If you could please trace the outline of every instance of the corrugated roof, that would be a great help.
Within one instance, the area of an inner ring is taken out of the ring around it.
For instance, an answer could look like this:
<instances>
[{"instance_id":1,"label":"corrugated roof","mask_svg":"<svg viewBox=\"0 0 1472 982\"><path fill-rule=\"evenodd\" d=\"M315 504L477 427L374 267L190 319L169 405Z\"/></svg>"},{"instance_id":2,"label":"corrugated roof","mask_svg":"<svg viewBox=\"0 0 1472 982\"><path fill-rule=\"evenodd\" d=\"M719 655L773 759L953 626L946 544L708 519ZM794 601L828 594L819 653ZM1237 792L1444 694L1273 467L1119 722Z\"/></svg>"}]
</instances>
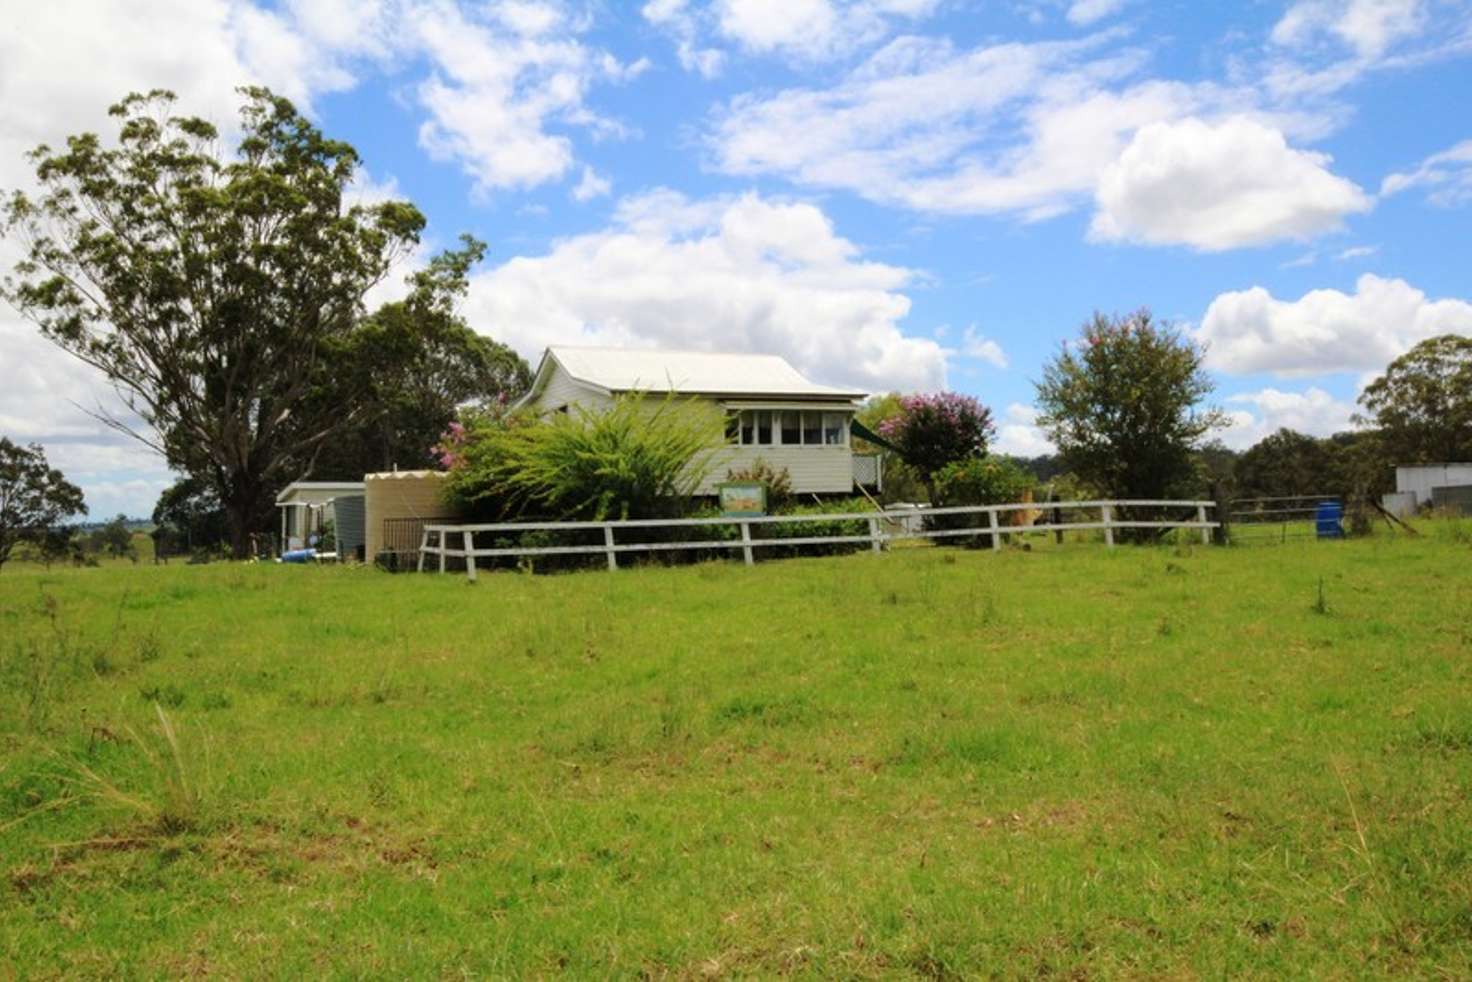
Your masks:
<instances>
[{"instance_id":1,"label":"corrugated roof","mask_svg":"<svg viewBox=\"0 0 1472 982\"><path fill-rule=\"evenodd\" d=\"M276 499L278 503L284 502L293 493L299 491L363 491L363 482L337 481L299 481L289 484L280 491Z\"/></svg>"},{"instance_id":2,"label":"corrugated roof","mask_svg":"<svg viewBox=\"0 0 1472 982\"><path fill-rule=\"evenodd\" d=\"M708 395L743 395L849 399L863 398L867 393L820 385L807 379L779 355L621 349L596 347L552 346L546 350L573 378L615 392L636 390Z\"/></svg>"}]
</instances>

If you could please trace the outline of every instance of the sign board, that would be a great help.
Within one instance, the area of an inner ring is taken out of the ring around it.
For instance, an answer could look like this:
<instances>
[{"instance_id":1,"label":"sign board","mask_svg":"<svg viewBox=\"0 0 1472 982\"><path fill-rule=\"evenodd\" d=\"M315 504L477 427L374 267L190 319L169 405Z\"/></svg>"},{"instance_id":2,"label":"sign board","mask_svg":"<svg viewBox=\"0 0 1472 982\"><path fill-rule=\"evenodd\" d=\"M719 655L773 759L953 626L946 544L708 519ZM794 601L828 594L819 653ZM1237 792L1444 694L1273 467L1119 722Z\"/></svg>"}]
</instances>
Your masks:
<instances>
[{"instance_id":1,"label":"sign board","mask_svg":"<svg viewBox=\"0 0 1472 982\"><path fill-rule=\"evenodd\" d=\"M723 515L730 517L760 517L766 514L766 486L760 482L727 482L716 485L720 505Z\"/></svg>"}]
</instances>

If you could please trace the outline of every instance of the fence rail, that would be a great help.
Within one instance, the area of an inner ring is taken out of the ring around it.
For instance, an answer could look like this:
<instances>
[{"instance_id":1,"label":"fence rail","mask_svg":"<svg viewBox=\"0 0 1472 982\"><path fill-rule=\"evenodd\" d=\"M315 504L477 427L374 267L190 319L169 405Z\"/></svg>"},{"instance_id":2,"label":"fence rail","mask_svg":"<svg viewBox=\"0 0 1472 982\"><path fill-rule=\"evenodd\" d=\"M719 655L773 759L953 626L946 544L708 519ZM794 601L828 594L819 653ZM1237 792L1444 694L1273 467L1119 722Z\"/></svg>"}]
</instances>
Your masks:
<instances>
[{"instance_id":1,"label":"fence rail","mask_svg":"<svg viewBox=\"0 0 1472 982\"><path fill-rule=\"evenodd\" d=\"M1320 506L1326 502L1341 503L1340 497L1334 494L1237 498L1230 502L1228 518L1233 541L1240 543L1285 542L1291 538L1311 538L1317 536L1316 519Z\"/></svg>"},{"instance_id":2,"label":"fence rail","mask_svg":"<svg viewBox=\"0 0 1472 982\"><path fill-rule=\"evenodd\" d=\"M1047 513L1098 510L1099 520L1003 525L998 516L1014 512L1038 512L1041 506L1032 502L984 506L964 506L836 514L678 519L644 519L611 521L525 522L456 525L428 522L423 527L418 552L418 570L423 572L430 557L437 557L438 572L446 572L449 558L464 559L468 578L476 580L476 559L604 554L609 570L617 570L619 554L741 549L746 565L754 565L756 549L807 545L866 544L877 554L892 540L989 536L991 549L1000 550L1004 536L1028 532L1103 530L1106 546L1114 547L1116 531L1130 529L1199 529L1202 543L1207 545L1221 524L1206 517L1216 502L1191 500L1118 500L1045 502ZM603 544L546 546L476 547L473 540L477 534L602 530ZM699 541L617 542L616 531L633 529L734 527L740 527L740 540L714 539ZM806 536L765 539L752 537L752 528L800 523L823 524L866 521L869 532L860 535ZM976 515L986 523L962 528L906 528L917 514L923 517ZM1120 509L1164 509L1192 511L1195 518L1151 520L1115 517Z\"/></svg>"}]
</instances>

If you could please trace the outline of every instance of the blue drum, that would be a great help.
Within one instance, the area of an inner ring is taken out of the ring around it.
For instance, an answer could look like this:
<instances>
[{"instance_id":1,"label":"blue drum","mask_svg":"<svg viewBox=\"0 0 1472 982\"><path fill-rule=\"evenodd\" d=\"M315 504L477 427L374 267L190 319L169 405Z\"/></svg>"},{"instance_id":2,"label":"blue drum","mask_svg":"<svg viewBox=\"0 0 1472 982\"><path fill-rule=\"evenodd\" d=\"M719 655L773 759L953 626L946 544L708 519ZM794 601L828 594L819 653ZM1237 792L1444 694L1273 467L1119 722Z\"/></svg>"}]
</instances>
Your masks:
<instances>
[{"instance_id":1,"label":"blue drum","mask_svg":"<svg viewBox=\"0 0 1472 982\"><path fill-rule=\"evenodd\" d=\"M1319 503L1316 512L1316 525L1317 537L1321 539L1330 538L1340 538L1345 537L1341 522L1343 515L1343 508L1340 502L1332 500L1328 500Z\"/></svg>"}]
</instances>

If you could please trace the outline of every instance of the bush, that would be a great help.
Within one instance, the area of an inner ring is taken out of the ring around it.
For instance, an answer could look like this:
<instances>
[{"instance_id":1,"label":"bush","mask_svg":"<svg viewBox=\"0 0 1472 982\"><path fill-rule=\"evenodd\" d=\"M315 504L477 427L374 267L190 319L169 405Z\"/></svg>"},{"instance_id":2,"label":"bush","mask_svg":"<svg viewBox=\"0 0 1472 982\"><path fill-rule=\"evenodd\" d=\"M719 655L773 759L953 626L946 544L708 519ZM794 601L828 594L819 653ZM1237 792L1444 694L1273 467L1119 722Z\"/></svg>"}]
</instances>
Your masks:
<instances>
[{"instance_id":1,"label":"bush","mask_svg":"<svg viewBox=\"0 0 1472 982\"><path fill-rule=\"evenodd\" d=\"M758 525L752 527L752 538L764 541L800 538L867 536L870 532L869 521L865 519L840 519L823 522L789 522ZM762 548L757 554L758 558L775 558L793 556L841 555L869 548L869 543L863 542ZM816 516L857 513L871 511L873 507L861 499L842 499L807 505L794 506L782 511L784 515Z\"/></svg>"},{"instance_id":2,"label":"bush","mask_svg":"<svg viewBox=\"0 0 1472 982\"><path fill-rule=\"evenodd\" d=\"M594 412L574 405L569 412L541 418L516 413L479 415L452 429L436 452L449 470L447 493L450 501L477 518L498 519L545 517L554 520L594 520L668 517L681 514L709 470L711 451L723 443L721 418L672 395L650 403L640 393L619 397L609 409Z\"/></svg>"},{"instance_id":3,"label":"bush","mask_svg":"<svg viewBox=\"0 0 1472 982\"><path fill-rule=\"evenodd\" d=\"M936 473L934 503L938 507L974 506L1020 502L1035 485L1035 478L1007 458L992 456L954 462ZM976 527L980 516L972 514L932 515L926 517L926 528L938 530L949 530ZM943 544L958 543L973 546L990 543L989 536L978 535L974 537L949 537L935 540Z\"/></svg>"},{"instance_id":4,"label":"bush","mask_svg":"<svg viewBox=\"0 0 1472 982\"><path fill-rule=\"evenodd\" d=\"M953 462L984 456L989 442L995 431L990 410L973 397L951 392L900 397L900 412L881 421L878 426L878 434L894 444L926 485L931 486L938 472Z\"/></svg>"},{"instance_id":5,"label":"bush","mask_svg":"<svg viewBox=\"0 0 1472 982\"><path fill-rule=\"evenodd\" d=\"M1035 478L1007 458L992 456L958 461L947 466L935 474L936 506L988 505L1019 502L1035 485Z\"/></svg>"}]
</instances>

